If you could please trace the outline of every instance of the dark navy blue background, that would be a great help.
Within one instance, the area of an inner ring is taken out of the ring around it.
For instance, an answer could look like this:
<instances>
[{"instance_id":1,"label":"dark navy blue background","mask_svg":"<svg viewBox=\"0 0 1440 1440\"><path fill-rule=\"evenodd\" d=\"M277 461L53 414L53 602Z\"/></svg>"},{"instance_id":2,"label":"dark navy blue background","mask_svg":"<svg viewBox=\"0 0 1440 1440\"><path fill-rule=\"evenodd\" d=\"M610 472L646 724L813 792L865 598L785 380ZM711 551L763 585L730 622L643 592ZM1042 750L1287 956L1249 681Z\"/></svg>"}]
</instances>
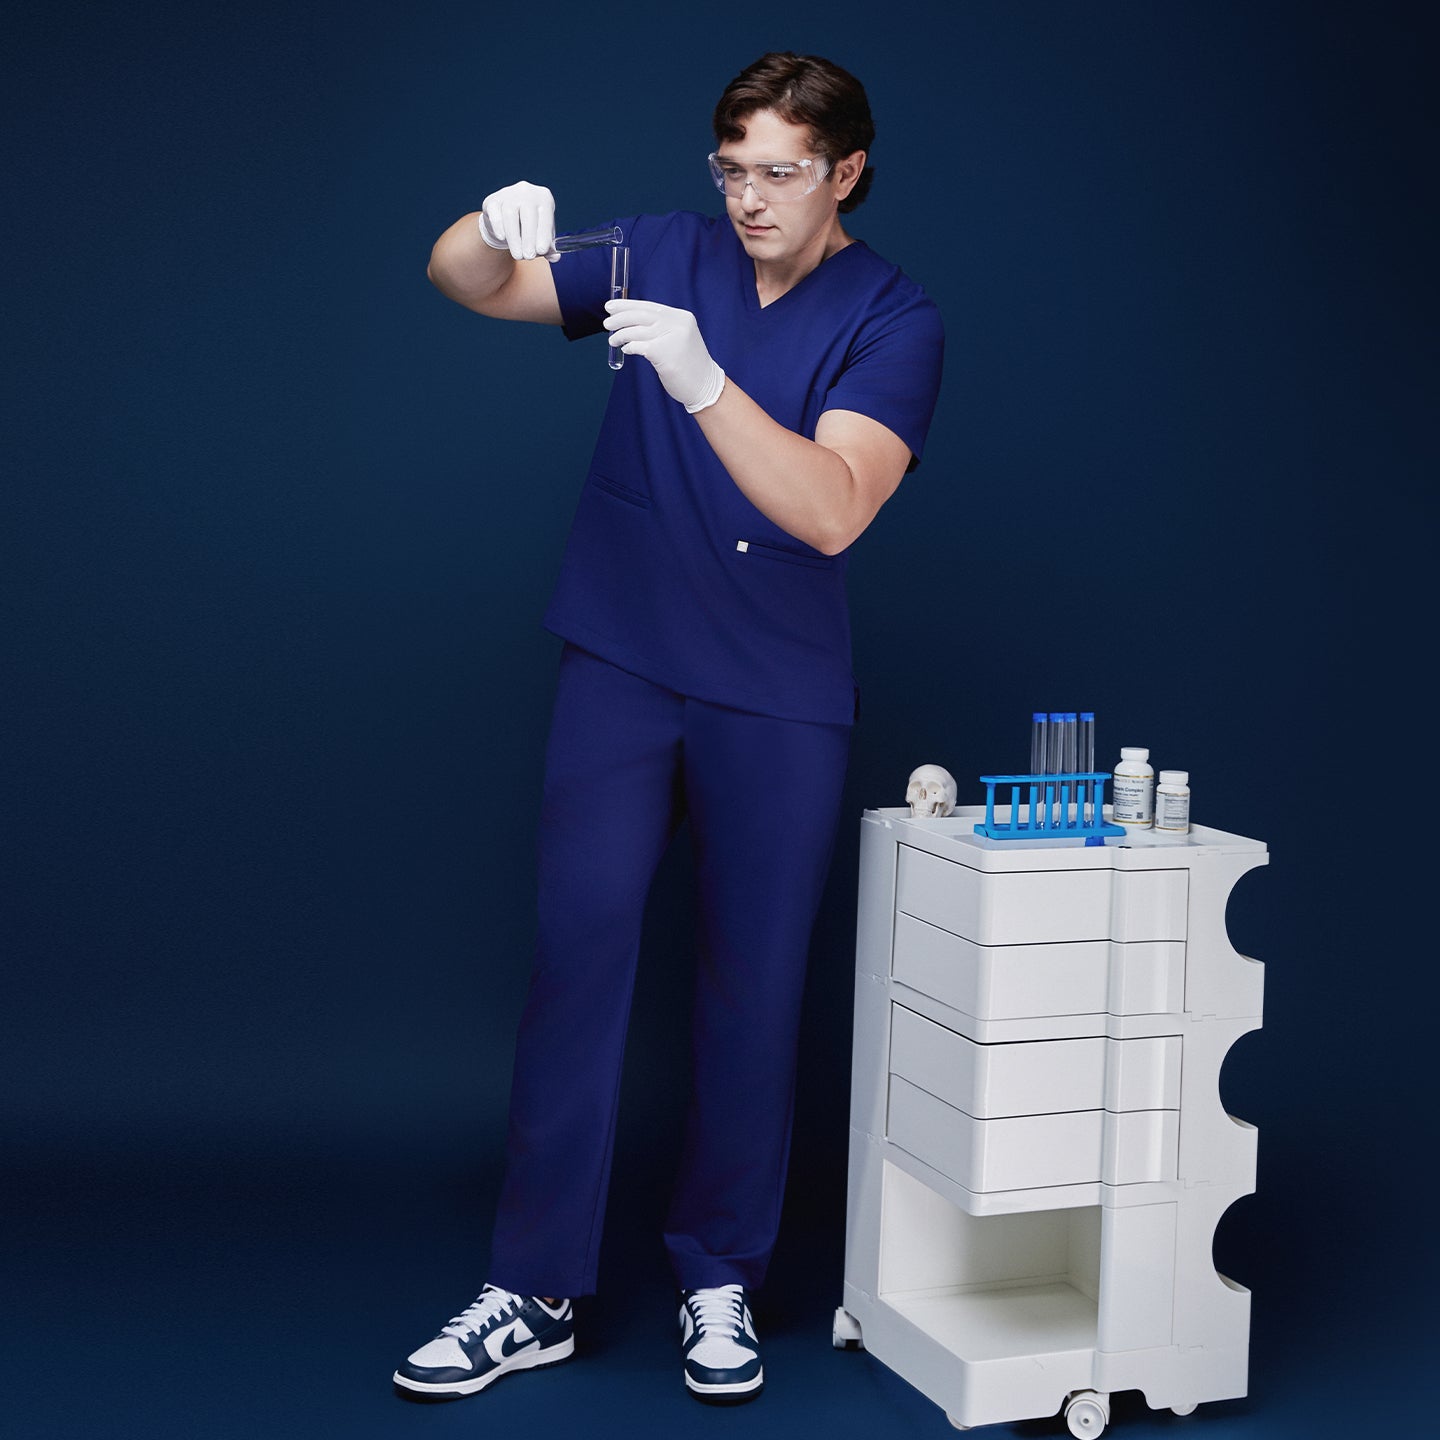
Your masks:
<instances>
[{"instance_id":1,"label":"dark navy blue background","mask_svg":"<svg viewBox=\"0 0 1440 1440\"><path fill-rule=\"evenodd\" d=\"M1232 1208L1215 1241L1220 1267L1255 1292L1251 1395L1179 1421L1119 1398L1117 1435L1310 1436L1419 1417L1421 1368L1435 1346L1435 1232L1428 1195L1434 944L1420 927L1429 810L1414 788L1432 723L1401 702L1432 661L1434 298L1432 42L1422 5L1308 3L796 3L710 12L613 5L287 4L33 7L7 24L4 457L4 1000L0 1054L6 1295L0 1314L7 1428L20 1436L416 1436L524 1426L587 1435L948 1433L942 1413L867 1356L831 1351L829 1313L840 1298L856 846L861 808L900 802L909 769L933 760L962 779L1023 763L1031 708L1095 708L1104 763L1131 742L1191 774L1197 820L1267 840L1273 864L1241 882L1229 914L1236 945L1267 963L1266 1028L1236 1046L1222 1080L1228 1108L1260 1126L1259 1192ZM423 275L433 238L495 186L523 176L552 186L565 227L610 214L717 204L704 171L710 105L728 78L769 47L826 53L866 81L879 127L876 188L850 228L928 287L949 329L947 380L925 458L856 550L851 589L864 706L828 903L815 940L787 1230L760 1312L770 1390L744 1417L704 1411L681 1393L658 1227L678 1120L688 962L688 855L682 838L657 885L631 1040L602 1296L582 1310L582 1362L453 1408L411 1408L389 1396L389 1369L479 1287L532 921L534 809L558 643L538 627L609 381L598 344L485 322L442 299ZM996 1433L1064 1434L1058 1419Z\"/></svg>"}]
</instances>

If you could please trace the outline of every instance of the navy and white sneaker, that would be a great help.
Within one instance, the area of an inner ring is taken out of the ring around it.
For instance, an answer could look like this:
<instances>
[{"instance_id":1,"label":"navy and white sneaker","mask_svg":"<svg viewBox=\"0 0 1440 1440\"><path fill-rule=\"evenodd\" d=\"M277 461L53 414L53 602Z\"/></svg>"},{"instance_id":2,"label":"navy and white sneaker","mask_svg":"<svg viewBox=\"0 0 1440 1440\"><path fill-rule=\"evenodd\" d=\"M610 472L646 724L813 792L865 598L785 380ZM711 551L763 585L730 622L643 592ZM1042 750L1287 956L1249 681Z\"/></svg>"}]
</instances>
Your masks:
<instances>
[{"instance_id":1,"label":"navy and white sneaker","mask_svg":"<svg viewBox=\"0 0 1440 1440\"><path fill-rule=\"evenodd\" d=\"M725 1287L684 1290L679 1314L686 1387L696 1398L712 1403L740 1403L757 1397L763 1386L763 1372L756 1333L745 1289L736 1283Z\"/></svg>"},{"instance_id":2,"label":"navy and white sneaker","mask_svg":"<svg viewBox=\"0 0 1440 1440\"><path fill-rule=\"evenodd\" d=\"M552 1306L537 1297L525 1297L486 1284L477 1300L446 1324L437 1337L413 1352L393 1375L394 1384L413 1394L437 1399L475 1394L503 1375L518 1370L544 1368L567 1360L574 1354L573 1311L568 1298Z\"/></svg>"}]
</instances>

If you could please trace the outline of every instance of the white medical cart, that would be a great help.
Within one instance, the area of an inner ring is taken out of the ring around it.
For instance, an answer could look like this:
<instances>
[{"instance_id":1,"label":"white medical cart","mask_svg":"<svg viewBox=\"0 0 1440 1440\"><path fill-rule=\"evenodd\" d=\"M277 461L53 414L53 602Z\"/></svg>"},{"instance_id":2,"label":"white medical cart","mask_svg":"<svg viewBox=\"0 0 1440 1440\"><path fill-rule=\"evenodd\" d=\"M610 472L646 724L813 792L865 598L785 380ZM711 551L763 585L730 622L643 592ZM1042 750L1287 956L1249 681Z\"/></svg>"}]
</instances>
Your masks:
<instances>
[{"instance_id":1,"label":"white medical cart","mask_svg":"<svg viewBox=\"0 0 1440 1440\"><path fill-rule=\"evenodd\" d=\"M1230 1046L1262 1022L1263 966L1233 950L1224 927L1227 898L1240 876L1269 860L1264 843L1201 826L1174 838L1140 830L1100 845L993 840L973 833L983 809L964 806L949 817L912 819L907 808L867 810L862 820L844 1304L835 1314L834 1344L862 1346L940 1406L956 1429L1064 1414L1073 1436L1097 1436L1107 1425L1111 1392L1139 1389L1150 1406L1187 1414L1199 1404L1247 1393L1250 1292L1215 1271L1211 1252L1216 1226L1229 1205L1255 1188L1256 1130L1223 1111L1218 1075Z\"/></svg>"}]
</instances>

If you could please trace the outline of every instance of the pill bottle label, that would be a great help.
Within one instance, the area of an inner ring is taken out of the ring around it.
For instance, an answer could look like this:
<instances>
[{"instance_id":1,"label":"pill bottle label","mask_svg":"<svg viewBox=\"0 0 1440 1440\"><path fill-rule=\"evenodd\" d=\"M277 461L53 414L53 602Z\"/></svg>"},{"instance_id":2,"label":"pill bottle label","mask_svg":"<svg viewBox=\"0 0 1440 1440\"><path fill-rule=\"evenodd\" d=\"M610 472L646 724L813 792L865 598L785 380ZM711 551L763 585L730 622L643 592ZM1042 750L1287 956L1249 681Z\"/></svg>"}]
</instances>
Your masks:
<instances>
[{"instance_id":1,"label":"pill bottle label","mask_svg":"<svg viewBox=\"0 0 1440 1440\"><path fill-rule=\"evenodd\" d=\"M1151 824L1152 816L1153 781L1152 777L1117 774L1113 778L1113 800L1112 815L1116 823L1145 826Z\"/></svg>"},{"instance_id":2,"label":"pill bottle label","mask_svg":"<svg viewBox=\"0 0 1440 1440\"><path fill-rule=\"evenodd\" d=\"M1189 796L1168 794L1162 791L1157 795L1154 825L1155 829L1184 833L1189 831Z\"/></svg>"}]
</instances>

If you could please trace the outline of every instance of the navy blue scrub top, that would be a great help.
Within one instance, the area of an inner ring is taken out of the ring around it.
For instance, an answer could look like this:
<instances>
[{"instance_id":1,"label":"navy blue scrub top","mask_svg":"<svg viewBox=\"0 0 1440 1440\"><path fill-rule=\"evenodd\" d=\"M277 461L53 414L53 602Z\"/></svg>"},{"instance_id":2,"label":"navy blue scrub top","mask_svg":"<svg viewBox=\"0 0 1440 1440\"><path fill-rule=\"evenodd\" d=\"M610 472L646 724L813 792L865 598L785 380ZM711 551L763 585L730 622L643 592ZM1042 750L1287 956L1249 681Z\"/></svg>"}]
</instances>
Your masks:
<instances>
[{"instance_id":1,"label":"navy blue scrub top","mask_svg":"<svg viewBox=\"0 0 1440 1440\"><path fill-rule=\"evenodd\" d=\"M706 441L695 418L666 394L650 363L629 356L613 387L544 625L552 632L645 679L695 698L780 718L849 725L857 710L845 582L846 555L827 557L772 523L742 494ZM810 439L824 410L845 409L869 416L903 439L918 464L940 384L944 336L938 311L920 287L858 240L831 256L785 295L761 308L752 262L727 218L678 213L618 219L630 248L630 295L693 311L709 353L732 380L782 426ZM552 268L567 337L601 334L611 270L608 248L568 253Z\"/></svg>"}]
</instances>

